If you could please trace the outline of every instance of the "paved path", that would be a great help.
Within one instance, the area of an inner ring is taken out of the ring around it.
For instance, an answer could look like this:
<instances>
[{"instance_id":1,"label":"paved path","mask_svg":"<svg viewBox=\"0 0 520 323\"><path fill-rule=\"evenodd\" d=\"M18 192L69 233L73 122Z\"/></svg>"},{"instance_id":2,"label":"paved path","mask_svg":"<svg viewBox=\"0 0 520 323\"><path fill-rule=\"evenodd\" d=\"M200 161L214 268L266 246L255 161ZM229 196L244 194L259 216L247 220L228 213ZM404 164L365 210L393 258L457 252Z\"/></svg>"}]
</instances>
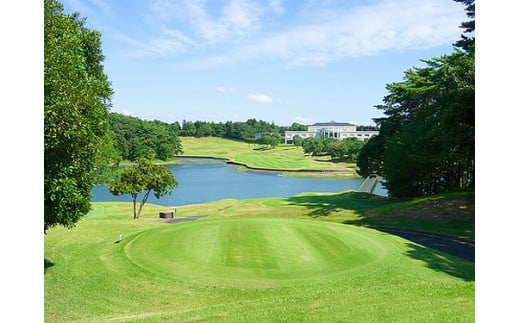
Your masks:
<instances>
[{"instance_id":1,"label":"paved path","mask_svg":"<svg viewBox=\"0 0 520 323\"><path fill-rule=\"evenodd\" d=\"M433 235L433 234L411 231L379 227L373 227L373 228L383 232L385 232L400 236L413 242L448 253L471 262L475 262L475 245L472 243L459 240L443 236Z\"/></svg>"},{"instance_id":2,"label":"paved path","mask_svg":"<svg viewBox=\"0 0 520 323\"><path fill-rule=\"evenodd\" d=\"M373 193L379 179L377 176L373 175L371 175L364 180L358 189L358 192Z\"/></svg>"},{"instance_id":3,"label":"paved path","mask_svg":"<svg viewBox=\"0 0 520 323\"><path fill-rule=\"evenodd\" d=\"M178 223L182 222L193 221L206 216L207 215L199 215L195 216L190 216L179 218L169 219L165 219L164 222L169 223Z\"/></svg>"}]
</instances>

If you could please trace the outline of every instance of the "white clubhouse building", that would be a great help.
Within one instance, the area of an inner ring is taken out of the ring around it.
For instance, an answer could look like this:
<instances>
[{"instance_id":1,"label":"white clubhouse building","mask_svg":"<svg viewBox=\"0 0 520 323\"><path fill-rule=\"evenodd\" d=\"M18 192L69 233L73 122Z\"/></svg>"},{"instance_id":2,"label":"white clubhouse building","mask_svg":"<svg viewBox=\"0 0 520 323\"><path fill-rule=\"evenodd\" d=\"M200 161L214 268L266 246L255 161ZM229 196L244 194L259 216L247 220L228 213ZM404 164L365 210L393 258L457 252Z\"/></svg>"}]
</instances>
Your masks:
<instances>
[{"instance_id":1,"label":"white clubhouse building","mask_svg":"<svg viewBox=\"0 0 520 323\"><path fill-rule=\"evenodd\" d=\"M372 137L378 135L380 131L357 131L357 126L349 123L338 123L333 121L326 123L317 123L308 126L308 131L285 131L285 144L292 144L294 136L299 135L302 139L311 138L329 137L340 140L348 138L355 138L361 140L367 140Z\"/></svg>"}]
</instances>

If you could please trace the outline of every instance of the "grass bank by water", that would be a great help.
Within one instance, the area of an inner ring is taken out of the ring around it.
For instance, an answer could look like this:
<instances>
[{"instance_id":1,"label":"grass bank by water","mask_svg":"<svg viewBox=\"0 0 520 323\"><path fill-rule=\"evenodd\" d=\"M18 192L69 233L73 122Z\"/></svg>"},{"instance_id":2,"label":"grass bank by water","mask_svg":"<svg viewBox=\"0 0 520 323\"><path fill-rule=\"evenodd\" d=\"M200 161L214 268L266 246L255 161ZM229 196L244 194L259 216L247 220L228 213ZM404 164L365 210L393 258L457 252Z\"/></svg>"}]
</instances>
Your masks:
<instances>
[{"instance_id":1,"label":"grass bank by water","mask_svg":"<svg viewBox=\"0 0 520 323\"><path fill-rule=\"evenodd\" d=\"M329 156L313 157L304 155L302 148L291 145L280 145L274 148L267 148L263 145L250 144L243 142L220 138L210 137L203 138L181 137L184 152L184 156L200 156L222 158L255 169L265 169L281 171L288 171L286 175L303 176L333 176L354 177L358 176L355 171L356 165L353 163L337 162L332 162ZM314 171L314 173L307 173L295 172L305 170ZM320 171L324 171L329 173L320 173Z\"/></svg>"}]
</instances>

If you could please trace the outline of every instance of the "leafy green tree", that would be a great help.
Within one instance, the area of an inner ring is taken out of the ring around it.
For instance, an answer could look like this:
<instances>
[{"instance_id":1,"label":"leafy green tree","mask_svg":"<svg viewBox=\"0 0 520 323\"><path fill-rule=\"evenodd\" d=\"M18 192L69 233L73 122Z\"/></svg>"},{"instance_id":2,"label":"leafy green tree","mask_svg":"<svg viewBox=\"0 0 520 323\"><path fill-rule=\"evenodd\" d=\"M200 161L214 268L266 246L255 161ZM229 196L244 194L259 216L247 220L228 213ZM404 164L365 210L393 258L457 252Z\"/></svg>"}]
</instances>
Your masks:
<instances>
[{"instance_id":1,"label":"leafy green tree","mask_svg":"<svg viewBox=\"0 0 520 323\"><path fill-rule=\"evenodd\" d=\"M196 132L196 128L193 122L189 121L183 120L182 124L181 135L184 136L195 136Z\"/></svg>"},{"instance_id":2,"label":"leafy green tree","mask_svg":"<svg viewBox=\"0 0 520 323\"><path fill-rule=\"evenodd\" d=\"M308 126L294 122L294 123L291 125L289 130L296 131L306 131L308 130Z\"/></svg>"},{"instance_id":3,"label":"leafy green tree","mask_svg":"<svg viewBox=\"0 0 520 323\"><path fill-rule=\"evenodd\" d=\"M318 144L318 140L316 138L310 137L304 139L302 145L303 151L304 149L304 154L312 155L317 149Z\"/></svg>"},{"instance_id":4,"label":"leafy green tree","mask_svg":"<svg viewBox=\"0 0 520 323\"><path fill-rule=\"evenodd\" d=\"M272 148L276 147L280 142L280 135L277 133L273 133L269 134L263 134L259 140L257 141L260 143Z\"/></svg>"},{"instance_id":5,"label":"leafy green tree","mask_svg":"<svg viewBox=\"0 0 520 323\"><path fill-rule=\"evenodd\" d=\"M293 145L299 147L301 147L303 144L303 138L301 136L297 135L296 134L293 138Z\"/></svg>"},{"instance_id":6,"label":"leafy green tree","mask_svg":"<svg viewBox=\"0 0 520 323\"><path fill-rule=\"evenodd\" d=\"M90 210L91 191L94 185L100 181L100 172L105 169L112 159L111 150L112 137L109 126L108 113L112 91L110 84L101 64L104 58L101 49L101 33L85 27L85 19L80 19L79 14L65 15L62 4L55 0L44 0L44 183L44 231L56 225L62 225L68 228L73 227L78 220Z\"/></svg>"},{"instance_id":7,"label":"leafy green tree","mask_svg":"<svg viewBox=\"0 0 520 323\"><path fill-rule=\"evenodd\" d=\"M156 158L163 160L167 160L172 159L175 155L182 154L182 145L178 136L180 129L178 123L169 124L156 120L152 121L142 120L138 118L111 112L109 117L112 130L115 133L116 145L122 159L133 161L139 157L144 157L149 159Z\"/></svg>"},{"instance_id":8,"label":"leafy green tree","mask_svg":"<svg viewBox=\"0 0 520 323\"><path fill-rule=\"evenodd\" d=\"M361 150L364 145L364 141L359 140L355 138L346 138L340 141L335 141L329 142L327 149L328 153L330 154L332 159L336 159L340 160L344 159L346 160L353 161L357 159L359 154Z\"/></svg>"},{"instance_id":9,"label":"leafy green tree","mask_svg":"<svg viewBox=\"0 0 520 323\"><path fill-rule=\"evenodd\" d=\"M127 167L123 167L118 171L113 179L108 182L109 191L114 195L130 194L133 201L134 219L139 218L143 207L147 200L151 191L154 191L154 196L158 198L171 193L174 188L178 186L178 182L168 168L159 164L153 164L148 160L144 158L138 158L134 165ZM137 198L140 193L144 193L138 209L137 207Z\"/></svg>"},{"instance_id":10,"label":"leafy green tree","mask_svg":"<svg viewBox=\"0 0 520 323\"><path fill-rule=\"evenodd\" d=\"M152 159L155 158L156 154L154 150L151 146L149 140L143 138L137 137L132 137L129 143L130 147L128 158L129 160L134 161L140 158Z\"/></svg>"}]
</instances>

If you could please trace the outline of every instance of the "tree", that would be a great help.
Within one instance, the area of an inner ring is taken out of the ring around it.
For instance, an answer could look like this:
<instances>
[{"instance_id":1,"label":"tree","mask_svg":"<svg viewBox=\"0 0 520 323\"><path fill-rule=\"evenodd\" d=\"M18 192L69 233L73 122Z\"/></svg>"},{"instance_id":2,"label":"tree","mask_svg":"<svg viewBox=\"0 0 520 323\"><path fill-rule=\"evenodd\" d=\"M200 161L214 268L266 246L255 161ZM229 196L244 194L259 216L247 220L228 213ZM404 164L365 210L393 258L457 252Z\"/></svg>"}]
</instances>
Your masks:
<instances>
[{"instance_id":1,"label":"tree","mask_svg":"<svg viewBox=\"0 0 520 323\"><path fill-rule=\"evenodd\" d=\"M142 209L148 198L151 191L154 191L154 196L158 198L171 193L173 189L178 186L178 182L168 168L159 164L153 164L148 160L144 158L138 158L135 164L131 166L121 168L112 180L108 182L109 191L114 195L130 194L132 199L134 212L133 219L139 218ZM144 193L138 209L137 206L137 198L140 193Z\"/></svg>"},{"instance_id":2,"label":"tree","mask_svg":"<svg viewBox=\"0 0 520 323\"><path fill-rule=\"evenodd\" d=\"M311 137L303 139L302 145L304 152L304 154L313 155L314 153L318 148L318 141L317 139L313 137Z\"/></svg>"},{"instance_id":3,"label":"tree","mask_svg":"<svg viewBox=\"0 0 520 323\"><path fill-rule=\"evenodd\" d=\"M464 33L469 34L469 36L462 34L461 39L454 44L455 46L460 48L468 52L474 52L475 48L475 39L473 35L471 35L475 29L475 7L474 0L455 0L453 1L462 3L466 5L466 15L472 20L461 22L460 28L464 29Z\"/></svg>"},{"instance_id":4,"label":"tree","mask_svg":"<svg viewBox=\"0 0 520 323\"><path fill-rule=\"evenodd\" d=\"M279 134L277 133L265 133L261 135L261 136L257 141L258 143L266 145L268 147L274 148L279 144L281 139Z\"/></svg>"},{"instance_id":5,"label":"tree","mask_svg":"<svg viewBox=\"0 0 520 323\"><path fill-rule=\"evenodd\" d=\"M103 70L100 32L87 29L85 25L85 19L80 19L77 13L70 15L63 14L63 5L55 0L45 0L44 5L44 222L44 231L56 225L62 225L68 228L73 227L78 220L90 210L91 191L94 185L100 181L100 174L106 167L111 159L112 136L109 128L108 113L112 91L109 81Z\"/></svg>"},{"instance_id":6,"label":"tree","mask_svg":"<svg viewBox=\"0 0 520 323\"><path fill-rule=\"evenodd\" d=\"M330 141L327 150L330 155L332 159L353 161L357 160L359 154L361 150L365 143L364 141L359 140L355 138L346 138L340 141L334 140L335 141Z\"/></svg>"},{"instance_id":7,"label":"tree","mask_svg":"<svg viewBox=\"0 0 520 323\"><path fill-rule=\"evenodd\" d=\"M372 173L379 174L383 174L383 168L382 170L383 163L384 141L385 137L383 135L379 135L369 139L363 147L358 155L357 164L360 170L361 175L366 177Z\"/></svg>"},{"instance_id":8,"label":"tree","mask_svg":"<svg viewBox=\"0 0 520 323\"><path fill-rule=\"evenodd\" d=\"M404 81L388 84L386 88L389 94L383 98L384 104L376 107L383 110L386 117L375 120L380 126L380 134L366 145L360 155L358 165L364 174L376 172L384 177L390 195L398 197L408 197L434 194L449 191L473 189L475 180L475 72L474 37L463 37L461 42L455 44L457 48L453 54L422 61L428 66L421 68L413 68L406 71ZM467 4L468 16L474 17L474 0L454 0ZM462 23L466 33L474 31L474 21Z\"/></svg>"},{"instance_id":9,"label":"tree","mask_svg":"<svg viewBox=\"0 0 520 323\"><path fill-rule=\"evenodd\" d=\"M156 120L150 121L137 118L116 113L110 113L109 117L111 128L115 135L116 141L116 147L122 159L133 161L140 157L144 157L150 159L157 158L165 161L172 159L175 155L183 153L182 149L182 145L178 136L180 130L178 122L171 124Z\"/></svg>"},{"instance_id":10,"label":"tree","mask_svg":"<svg viewBox=\"0 0 520 323\"><path fill-rule=\"evenodd\" d=\"M293 145L299 147L301 147L303 144L303 138L299 135L295 135L293 138Z\"/></svg>"}]
</instances>

